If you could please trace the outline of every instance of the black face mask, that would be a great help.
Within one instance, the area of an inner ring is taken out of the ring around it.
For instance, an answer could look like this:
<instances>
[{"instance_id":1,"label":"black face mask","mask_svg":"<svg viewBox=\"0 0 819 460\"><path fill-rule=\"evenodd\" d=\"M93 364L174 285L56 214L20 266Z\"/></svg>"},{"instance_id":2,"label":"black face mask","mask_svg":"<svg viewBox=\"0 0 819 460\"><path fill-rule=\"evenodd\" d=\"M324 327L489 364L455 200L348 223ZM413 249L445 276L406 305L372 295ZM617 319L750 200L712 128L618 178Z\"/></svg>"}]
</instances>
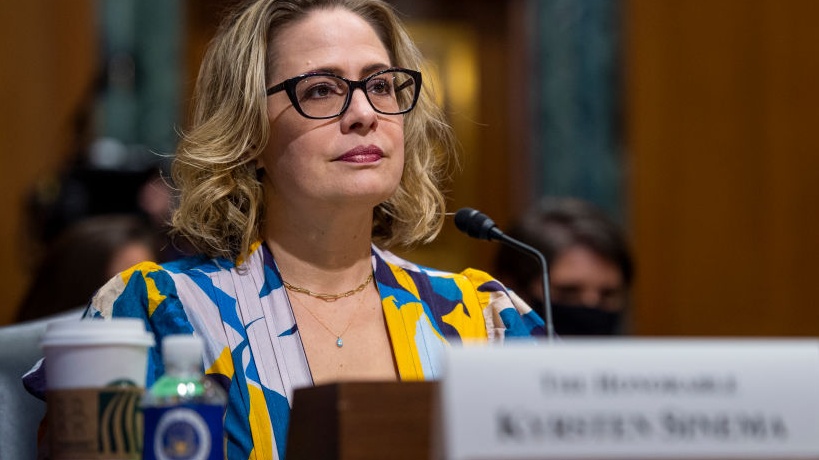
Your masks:
<instances>
[{"instance_id":1,"label":"black face mask","mask_svg":"<svg viewBox=\"0 0 819 460\"><path fill-rule=\"evenodd\" d=\"M607 311L592 306L552 303L552 317L555 331L558 336L590 336L613 335L618 334L622 313ZM535 309L542 312L542 305Z\"/></svg>"}]
</instances>

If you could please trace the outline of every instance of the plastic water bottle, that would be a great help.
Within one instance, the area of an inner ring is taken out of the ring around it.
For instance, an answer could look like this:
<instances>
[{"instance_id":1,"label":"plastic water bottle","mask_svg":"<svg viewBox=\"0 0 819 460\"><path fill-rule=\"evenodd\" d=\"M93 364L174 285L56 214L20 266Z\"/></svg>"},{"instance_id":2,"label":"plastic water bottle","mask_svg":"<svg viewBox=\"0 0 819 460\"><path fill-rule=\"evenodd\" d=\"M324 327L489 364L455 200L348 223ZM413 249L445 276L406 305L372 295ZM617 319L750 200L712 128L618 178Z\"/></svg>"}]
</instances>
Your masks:
<instances>
[{"instance_id":1,"label":"plastic water bottle","mask_svg":"<svg viewBox=\"0 0 819 460\"><path fill-rule=\"evenodd\" d=\"M192 335L169 335L162 340L165 374L148 389L142 400L144 427L143 460L221 460L225 458L223 435L223 421L227 395L221 387L204 376L202 356L203 346L200 338Z\"/></svg>"}]
</instances>

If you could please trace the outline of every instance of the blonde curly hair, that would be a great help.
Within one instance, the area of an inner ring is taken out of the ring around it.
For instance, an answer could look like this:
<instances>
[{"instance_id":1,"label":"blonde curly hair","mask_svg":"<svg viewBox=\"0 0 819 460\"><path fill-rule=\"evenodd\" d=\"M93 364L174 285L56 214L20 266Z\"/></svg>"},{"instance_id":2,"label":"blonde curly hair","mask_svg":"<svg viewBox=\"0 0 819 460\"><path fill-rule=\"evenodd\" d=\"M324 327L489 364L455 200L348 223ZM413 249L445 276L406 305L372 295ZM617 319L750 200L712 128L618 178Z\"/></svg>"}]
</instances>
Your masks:
<instances>
[{"instance_id":1,"label":"blonde curly hair","mask_svg":"<svg viewBox=\"0 0 819 460\"><path fill-rule=\"evenodd\" d=\"M270 84L268 74L277 58L269 45L284 26L303 19L310 11L320 8L344 8L362 17L374 28L389 54L393 66L420 70L423 58L390 5L380 0L259 0L246 3L226 17L204 57L194 91L194 106L191 128L182 135L172 167L172 178L179 191L179 203L172 217L173 233L188 240L196 250L209 256L235 260L248 253L252 244L259 239L265 215L262 185L256 172L256 159L267 143L269 132L265 90ZM452 130L426 85L415 108L404 116L405 162L399 187L393 195L374 209L373 241L381 247L408 247L433 240L443 225L446 201L440 187L455 161L455 140Z\"/></svg>"}]
</instances>

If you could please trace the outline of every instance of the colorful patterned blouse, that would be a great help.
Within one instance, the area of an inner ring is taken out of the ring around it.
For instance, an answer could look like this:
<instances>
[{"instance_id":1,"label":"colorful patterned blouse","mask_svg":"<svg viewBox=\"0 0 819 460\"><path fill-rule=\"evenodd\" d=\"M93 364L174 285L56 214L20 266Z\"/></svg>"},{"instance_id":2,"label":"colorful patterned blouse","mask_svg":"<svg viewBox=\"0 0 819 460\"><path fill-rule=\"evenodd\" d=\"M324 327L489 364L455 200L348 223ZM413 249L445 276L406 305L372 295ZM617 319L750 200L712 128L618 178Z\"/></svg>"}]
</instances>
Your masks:
<instances>
[{"instance_id":1,"label":"colorful patterned blouse","mask_svg":"<svg viewBox=\"0 0 819 460\"><path fill-rule=\"evenodd\" d=\"M238 266L229 261L194 257L159 265L152 263L138 264L110 281L95 295L90 308L92 317L135 317L143 319L160 344L164 335L194 332L205 340L205 371L222 384L230 396L225 418L228 459L283 459L292 397L294 389L312 385L311 374L290 303L271 253L264 244L257 244L248 258ZM381 299L395 362L401 380L426 380L439 378L441 353L447 345L469 341L501 342L508 337L528 337L542 333L542 320L527 306L486 273L470 269L458 274L446 273L415 265L373 246L372 257L374 276ZM163 372L160 345L149 352L147 386L151 385Z\"/></svg>"}]
</instances>

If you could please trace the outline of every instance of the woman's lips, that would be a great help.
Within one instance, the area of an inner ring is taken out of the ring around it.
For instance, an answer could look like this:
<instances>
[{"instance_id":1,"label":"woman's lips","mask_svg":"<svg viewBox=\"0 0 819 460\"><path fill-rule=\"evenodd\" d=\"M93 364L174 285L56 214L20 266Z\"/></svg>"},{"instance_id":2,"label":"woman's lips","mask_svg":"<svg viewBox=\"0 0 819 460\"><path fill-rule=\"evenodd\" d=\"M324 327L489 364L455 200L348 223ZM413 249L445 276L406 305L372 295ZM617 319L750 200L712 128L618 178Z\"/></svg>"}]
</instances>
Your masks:
<instances>
[{"instance_id":1,"label":"woman's lips","mask_svg":"<svg viewBox=\"0 0 819 460\"><path fill-rule=\"evenodd\" d=\"M346 152L334 161L341 161L357 163L371 163L380 160L384 155L382 150L376 146L372 145L368 146L362 146L356 147Z\"/></svg>"}]
</instances>

